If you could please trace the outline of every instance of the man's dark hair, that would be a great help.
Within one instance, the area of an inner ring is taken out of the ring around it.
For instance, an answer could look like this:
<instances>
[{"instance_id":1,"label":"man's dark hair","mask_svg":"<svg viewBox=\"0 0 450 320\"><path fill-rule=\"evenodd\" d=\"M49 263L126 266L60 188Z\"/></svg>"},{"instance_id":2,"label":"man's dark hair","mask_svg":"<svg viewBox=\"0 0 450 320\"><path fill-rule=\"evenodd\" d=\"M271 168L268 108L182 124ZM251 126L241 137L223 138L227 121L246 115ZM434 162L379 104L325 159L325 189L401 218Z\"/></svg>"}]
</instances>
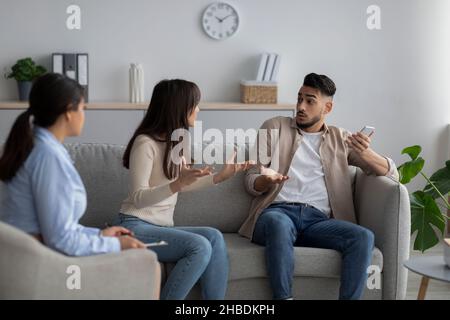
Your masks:
<instances>
[{"instance_id":1,"label":"man's dark hair","mask_svg":"<svg viewBox=\"0 0 450 320\"><path fill-rule=\"evenodd\" d=\"M325 75L319 75L315 73L311 73L305 76L303 86L306 86L311 87L317 89L321 92L321 94L328 96L333 97L336 91L336 87L334 82L328 77Z\"/></svg>"}]
</instances>

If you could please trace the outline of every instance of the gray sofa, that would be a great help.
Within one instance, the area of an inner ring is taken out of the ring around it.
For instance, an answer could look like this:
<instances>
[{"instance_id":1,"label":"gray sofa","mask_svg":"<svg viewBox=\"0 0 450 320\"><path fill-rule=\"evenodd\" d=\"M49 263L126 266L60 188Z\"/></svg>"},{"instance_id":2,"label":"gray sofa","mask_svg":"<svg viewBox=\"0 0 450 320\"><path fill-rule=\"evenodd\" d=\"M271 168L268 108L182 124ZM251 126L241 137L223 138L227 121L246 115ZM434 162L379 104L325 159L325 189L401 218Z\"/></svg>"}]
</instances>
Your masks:
<instances>
[{"instance_id":1,"label":"gray sofa","mask_svg":"<svg viewBox=\"0 0 450 320\"><path fill-rule=\"evenodd\" d=\"M15 291L13 297L60 298L80 297L89 298L105 297L118 298L141 298L154 297L159 288L158 281L164 282L174 265L161 264L161 278L154 262L154 255L150 252L140 252L132 251L119 254L79 258L69 258L51 251L24 234L0 224L0 295L8 297L4 290ZM212 188L180 195L175 214L175 225L191 225L216 227L223 232L227 244L230 263L230 272L226 299L271 299L271 292L266 272L263 248L238 235L237 231L247 215L252 197L245 192L242 173L232 179ZM406 291L407 271L401 264L409 256L410 228L410 216L408 192L404 186L385 177L368 177L356 168L352 176L355 192L355 203L360 224L372 230L375 235L376 248L373 252L373 263L381 270L381 288L366 290L364 299L404 299ZM90 226L103 227L105 222L114 223L121 202L127 195L127 172L121 165L121 158L124 150L122 146L98 144L74 144L67 147L84 182L88 193L88 209L80 223ZM338 297L341 256L335 250L308 248L295 248L294 297L298 299L334 299ZM87 267L86 285L89 289L72 295L62 287L57 287L54 283L61 283L61 267L69 263L80 264ZM201 298L197 286L188 297L192 299ZM30 282L23 280L31 278Z\"/></svg>"}]
</instances>

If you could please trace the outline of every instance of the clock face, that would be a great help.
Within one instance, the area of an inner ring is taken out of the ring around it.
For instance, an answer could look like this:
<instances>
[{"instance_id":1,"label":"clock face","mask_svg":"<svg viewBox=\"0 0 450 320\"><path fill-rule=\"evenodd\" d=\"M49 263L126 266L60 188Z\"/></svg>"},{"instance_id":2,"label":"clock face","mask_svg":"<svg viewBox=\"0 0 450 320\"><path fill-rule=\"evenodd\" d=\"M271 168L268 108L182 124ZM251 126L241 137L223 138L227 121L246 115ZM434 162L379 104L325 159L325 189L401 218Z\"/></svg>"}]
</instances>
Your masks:
<instances>
[{"instance_id":1,"label":"clock face","mask_svg":"<svg viewBox=\"0 0 450 320\"><path fill-rule=\"evenodd\" d=\"M204 31L212 38L218 40L222 40L228 38L234 34L235 34L238 29L239 23L239 17L237 12L231 5L221 2L210 4L205 11L202 18L202 23Z\"/></svg>"}]
</instances>

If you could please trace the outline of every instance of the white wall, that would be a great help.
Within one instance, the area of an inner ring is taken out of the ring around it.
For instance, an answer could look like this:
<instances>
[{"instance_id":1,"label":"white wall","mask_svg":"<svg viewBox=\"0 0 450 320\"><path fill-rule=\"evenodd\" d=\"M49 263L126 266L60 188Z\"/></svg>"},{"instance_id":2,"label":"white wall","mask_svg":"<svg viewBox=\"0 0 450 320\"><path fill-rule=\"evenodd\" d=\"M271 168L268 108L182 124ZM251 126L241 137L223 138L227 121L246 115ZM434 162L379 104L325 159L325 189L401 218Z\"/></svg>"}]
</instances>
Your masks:
<instances>
[{"instance_id":1,"label":"white wall","mask_svg":"<svg viewBox=\"0 0 450 320\"><path fill-rule=\"evenodd\" d=\"M239 79L253 79L261 51L276 51L283 57L280 73L279 102L295 102L298 88L305 74L311 72L325 73L335 80L338 88L334 113L329 122L356 131L366 124L374 125L377 129L373 144L375 148L401 162L400 150L407 145L420 144L424 147L424 157L428 160L426 172L430 172L442 166L448 155L448 140L447 125L450 121L449 95L450 81L450 18L450 1L446 0L244 0L229 0L240 12L242 23L237 35L223 42L211 41L201 30L200 17L211 0L57 0L0 0L0 70L11 65L20 57L30 56L50 68L49 54L53 52L88 52L90 56L90 101L126 101L128 94L127 70L130 62L142 62L145 68L148 99L155 81L168 77L185 78L199 83L205 101L237 101L239 97ZM76 3L82 8L82 31L68 31L65 27L67 5ZM366 27L366 8L372 4L380 5L382 12L382 31L369 31ZM0 78L0 100L16 100L16 89L13 81Z\"/></svg>"}]
</instances>

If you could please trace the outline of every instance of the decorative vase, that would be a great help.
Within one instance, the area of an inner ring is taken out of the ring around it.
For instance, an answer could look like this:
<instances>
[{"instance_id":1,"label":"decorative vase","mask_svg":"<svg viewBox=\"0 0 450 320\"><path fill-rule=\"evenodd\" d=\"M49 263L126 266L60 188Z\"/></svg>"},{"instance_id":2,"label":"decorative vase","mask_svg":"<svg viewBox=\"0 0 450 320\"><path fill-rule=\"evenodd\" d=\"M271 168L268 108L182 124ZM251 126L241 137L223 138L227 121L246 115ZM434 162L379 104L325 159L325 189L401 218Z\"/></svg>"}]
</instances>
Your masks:
<instances>
[{"instance_id":1,"label":"decorative vase","mask_svg":"<svg viewBox=\"0 0 450 320\"><path fill-rule=\"evenodd\" d=\"M450 238L446 238L448 239L444 239L444 260L448 267L450 268Z\"/></svg>"},{"instance_id":2,"label":"decorative vase","mask_svg":"<svg viewBox=\"0 0 450 320\"><path fill-rule=\"evenodd\" d=\"M17 84L18 84L19 98L20 101L28 101L30 92L31 91L32 83L31 81L18 81Z\"/></svg>"},{"instance_id":3,"label":"decorative vase","mask_svg":"<svg viewBox=\"0 0 450 320\"><path fill-rule=\"evenodd\" d=\"M144 102L144 71L142 65L133 63L130 66L129 73L130 95L130 103L140 103Z\"/></svg>"}]
</instances>

